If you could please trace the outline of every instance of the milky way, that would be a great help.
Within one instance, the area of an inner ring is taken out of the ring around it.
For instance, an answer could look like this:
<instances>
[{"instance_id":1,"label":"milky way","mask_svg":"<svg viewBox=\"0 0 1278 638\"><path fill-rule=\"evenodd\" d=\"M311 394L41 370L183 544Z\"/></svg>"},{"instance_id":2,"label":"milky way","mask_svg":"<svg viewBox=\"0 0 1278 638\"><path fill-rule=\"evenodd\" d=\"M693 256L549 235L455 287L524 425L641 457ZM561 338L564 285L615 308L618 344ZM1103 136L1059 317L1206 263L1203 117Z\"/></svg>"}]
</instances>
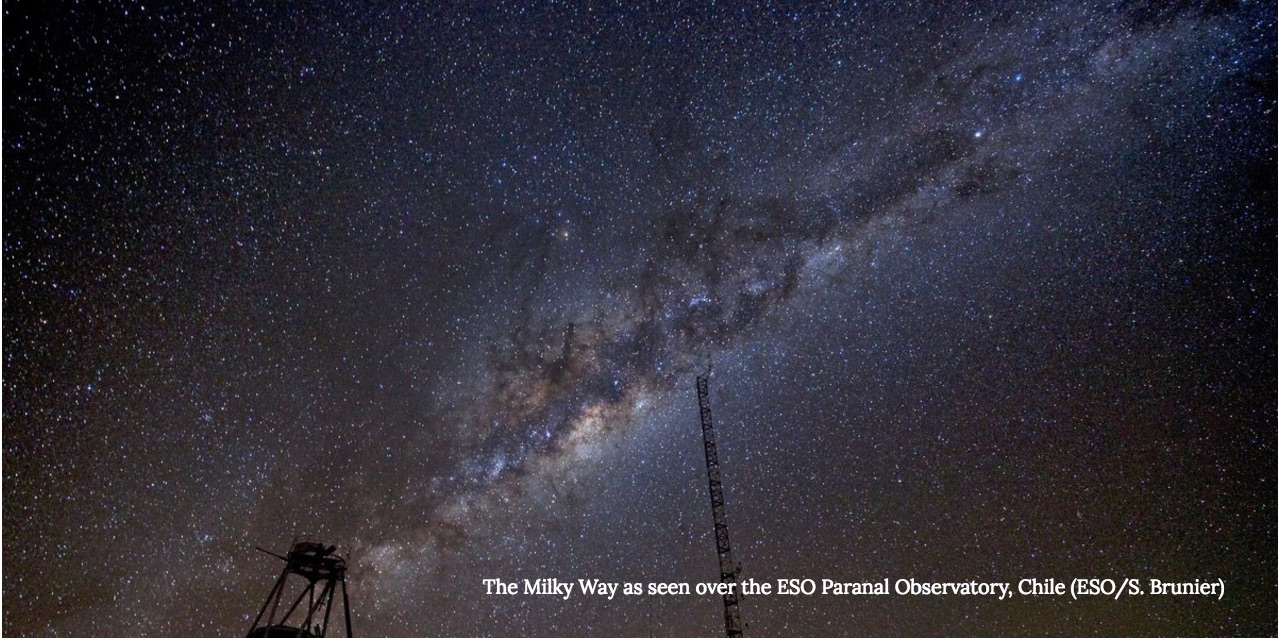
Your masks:
<instances>
[{"instance_id":1,"label":"milky way","mask_svg":"<svg viewBox=\"0 0 1278 638\"><path fill-rule=\"evenodd\" d=\"M482 577L698 582L716 575L692 378L711 367L732 526L745 577L984 579L1111 577L1226 579L1225 601L1170 598L1072 605L1063 600L749 598L743 608L753 635L900 635L1261 633L1274 615L1266 466L1273 453L1273 274L1261 264L1274 247L1274 11L1251 4L1048 3L1020 8L670 6L496 5L470 10L332 4L303 9L245 4L228 9L5 7L4 237L5 631L23 635L245 632L277 566L251 549L307 537L337 543L351 563L356 632L401 635L688 635L723 631L716 600L696 597L593 601L485 597Z\"/></svg>"}]
</instances>

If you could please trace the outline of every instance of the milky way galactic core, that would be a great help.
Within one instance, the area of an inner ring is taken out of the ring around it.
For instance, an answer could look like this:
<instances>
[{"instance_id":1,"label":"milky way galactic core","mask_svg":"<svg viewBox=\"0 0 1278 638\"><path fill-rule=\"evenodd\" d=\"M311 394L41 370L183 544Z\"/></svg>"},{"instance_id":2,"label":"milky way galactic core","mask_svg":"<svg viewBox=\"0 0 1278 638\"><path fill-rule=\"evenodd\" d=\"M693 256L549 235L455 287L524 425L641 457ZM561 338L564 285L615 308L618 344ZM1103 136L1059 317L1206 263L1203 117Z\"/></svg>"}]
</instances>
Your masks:
<instances>
[{"instance_id":1,"label":"milky way galactic core","mask_svg":"<svg viewBox=\"0 0 1278 638\"><path fill-rule=\"evenodd\" d=\"M1275 7L1259 2L830 3L792 6L752 3L231 4L216 7L11 2L4 6L3 232L4 632L19 636L244 635L280 566L254 546L286 550L296 539L335 544L345 561L356 635L723 635L718 565L693 379L709 369L732 553L740 564L747 635L1258 635L1274 631L1275 282Z\"/></svg>"}]
</instances>

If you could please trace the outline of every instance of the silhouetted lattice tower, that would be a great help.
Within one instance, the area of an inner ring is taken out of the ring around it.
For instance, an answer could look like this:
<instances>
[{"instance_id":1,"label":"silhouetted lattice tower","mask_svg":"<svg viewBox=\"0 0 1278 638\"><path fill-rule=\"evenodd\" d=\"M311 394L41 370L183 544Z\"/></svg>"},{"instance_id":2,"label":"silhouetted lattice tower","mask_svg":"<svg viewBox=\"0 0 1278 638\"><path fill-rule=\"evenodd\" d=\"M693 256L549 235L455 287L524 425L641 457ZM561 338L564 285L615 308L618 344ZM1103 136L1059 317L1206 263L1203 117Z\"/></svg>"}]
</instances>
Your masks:
<instances>
[{"instance_id":1,"label":"silhouetted lattice tower","mask_svg":"<svg viewBox=\"0 0 1278 638\"><path fill-rule=\"evenodd\" d=\"M267 598L248 633L246 638L325 638L328 634L328 627L337 588L341 588L341 603L344 614L346 638L351 638L351 619L345 579L346 567L344 559L334 553L336 547L313 542L297 542L285 557L265 550L258 549L285 561L286 565ZM292 601L282 615L279 608L287 600Z\"/></svg>"},{"instance_id":2,"label":"silhouetted lattice tower","mask_svg":"<svg viewBox=\"0 0 1278 638\"><path fill-rule=\"evenodd\" d=\"M726 635L730 638L744 635L739 606L739 586L737 582L740 568L733 560L731 551L717 448L711 411L709 403L708 372L706 376L697 376L696 383L708 478L721 583L732 585L728 592L723 595Z\"/></svg>"}]
</instances>

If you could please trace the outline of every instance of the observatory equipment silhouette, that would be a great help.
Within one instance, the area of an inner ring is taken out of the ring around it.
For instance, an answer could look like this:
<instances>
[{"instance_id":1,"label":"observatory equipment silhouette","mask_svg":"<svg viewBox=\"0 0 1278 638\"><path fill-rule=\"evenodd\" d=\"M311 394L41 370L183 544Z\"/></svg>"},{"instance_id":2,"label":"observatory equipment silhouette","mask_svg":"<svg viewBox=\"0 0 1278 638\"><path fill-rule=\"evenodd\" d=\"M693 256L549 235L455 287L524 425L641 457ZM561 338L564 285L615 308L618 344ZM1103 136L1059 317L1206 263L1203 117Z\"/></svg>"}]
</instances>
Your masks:
<instances>
[{"instance_id":1,"label":"observatory equipment silhouette","mask_svg":"<svg viewBox=\"0 0 1278 638\"><path fill-rule=\"evenodd\" d=\"M337 588L341 588L341 603L345 624L345 638L352 638L350 609L346 585L346 564L344 559L334 553L337 547L315 542L296 542L285 557L263 549L259 550L285 561L285 566L248 632L247 638L323 638L327 636ZM292 601L281 615L280 609L287 599Z\"/></svg>"},{"instance_id":2,"label":"observatory equipment silhouette","mask_svg":"<svg viewBox=\"0 0 1278 638\"><path fill-rule=\"evenodd\" d=\"M709 399L708 378L710 374L708 370L705 375L696 377L696 384L714 526L714 530L721 582L732 586L723 594L726 637L731 638L744 636L744 627L739 608L738 576L741 568L733 560L728 531L726 512L716 440Z\"/></svg>"}]
</instances>

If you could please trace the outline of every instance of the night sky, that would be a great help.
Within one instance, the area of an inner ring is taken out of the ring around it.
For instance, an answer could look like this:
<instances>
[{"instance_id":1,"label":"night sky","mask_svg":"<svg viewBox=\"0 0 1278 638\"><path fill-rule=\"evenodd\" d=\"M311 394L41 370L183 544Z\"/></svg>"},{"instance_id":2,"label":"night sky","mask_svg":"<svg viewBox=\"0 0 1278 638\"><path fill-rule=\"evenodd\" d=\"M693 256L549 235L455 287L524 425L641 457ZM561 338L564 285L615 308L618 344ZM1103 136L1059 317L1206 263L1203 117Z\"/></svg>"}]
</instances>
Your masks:
<instances>
[{"instance_id":1,"label":"night sky","mask_svg":"<svg viewBox=\"0 0 1278 638\"><path fill-rule=\"evenodd\" d=\"M356 636L723 636L722 604L715 596L487 597L482 578L694 583L718 579L694 379L712 365L711 387L733 545L743 579L982 581L1091 578L1225 581L1224 600L1205 597L752 596L741 603L748 636L1273 635L1277 614L1278 276L1268 261L1278 250L1278 9L1266 2L839 3L821 7L736 3L234 3L229 6L5 1L3 17L3 631L16 636L243 636L280 565L253 546L283 551L299 537L335 543L348 559Z\"/></svg>"}]
</instances>

